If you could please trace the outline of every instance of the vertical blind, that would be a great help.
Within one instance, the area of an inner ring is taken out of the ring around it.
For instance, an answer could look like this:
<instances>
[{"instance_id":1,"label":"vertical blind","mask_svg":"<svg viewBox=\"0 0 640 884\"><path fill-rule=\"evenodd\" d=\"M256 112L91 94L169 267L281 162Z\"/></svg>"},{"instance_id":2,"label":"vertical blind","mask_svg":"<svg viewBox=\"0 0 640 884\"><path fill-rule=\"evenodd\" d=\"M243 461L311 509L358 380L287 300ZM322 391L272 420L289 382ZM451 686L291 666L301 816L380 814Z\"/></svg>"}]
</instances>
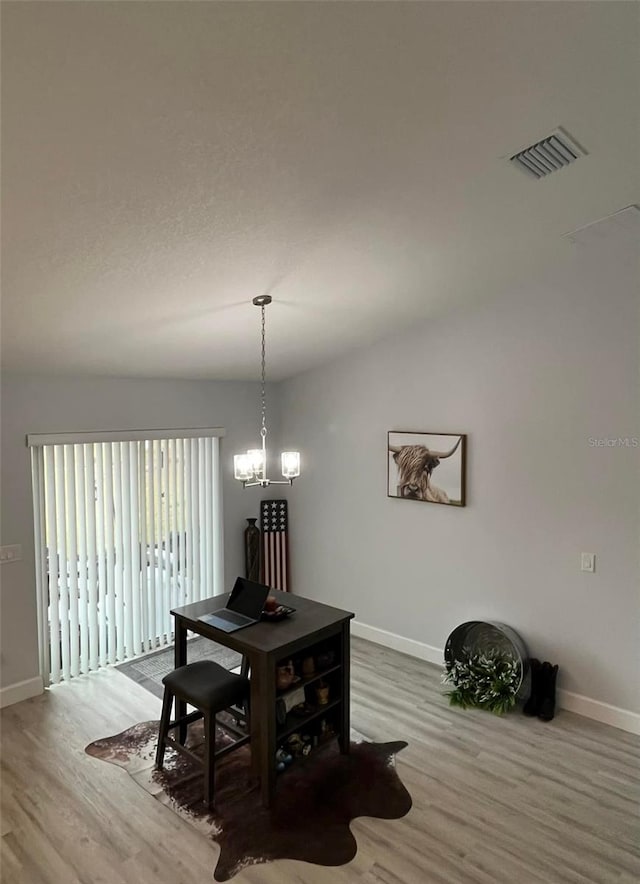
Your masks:
<instances>
[{"instance_id":1,"label":"vertical blind","mask_svg":"<svg viewBox=\"0 0 640 884\"><path fill-rule=\"evenodd\" d=\"M217 428L209 430L162 432L141 431L135 434L89 434L54 436L28 436L27 443L31 445L42 669L46 682L57 683L173 642L171 608L223 592L223 565L219 437L224 432Z\"/></svg>"}]
</instances>

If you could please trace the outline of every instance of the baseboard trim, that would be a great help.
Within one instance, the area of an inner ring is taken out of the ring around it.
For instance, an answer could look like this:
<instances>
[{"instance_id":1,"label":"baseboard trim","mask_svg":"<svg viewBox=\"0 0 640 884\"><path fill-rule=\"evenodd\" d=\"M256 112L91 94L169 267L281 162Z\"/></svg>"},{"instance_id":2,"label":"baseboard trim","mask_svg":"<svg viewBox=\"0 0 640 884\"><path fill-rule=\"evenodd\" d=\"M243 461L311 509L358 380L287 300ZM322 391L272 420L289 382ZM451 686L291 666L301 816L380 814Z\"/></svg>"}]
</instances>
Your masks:
<instances>
[{"instance_id":1,"label":"baseboard trim","mask_svg":"<svg viewBox=\"0 0 640 884\"><path fill-rule=\"evenodd\" d=\"M635 734L640 734L640 714L580 695L569 691L559 690L557 694L557 702L559 707L591 719L623 730ZM390 632L358 621L352 621L352 634L380 645L438 665L443 665L444 650Z\"/></svg>"},{"instance_id":2,"label":"baseboard trim","mask_svg":"<svg viewBox=\"0 0 640 884\"><path fill-rule=\"evenodd\" d=\"M640 714L624 709L571 692L559 689L557 700L560 707L600 722L640 736Z\"/></svg>"},{"instance_id":3,"label":"baseboard trim","mask_svg":"<svg viewBox=\"0 0 640 884\"><path fill-rule=\"evenodd\" d=\"M16 683L0 689L0 708L4 708L27 699L37 696L43 693L44 688L42 678L39 676Z\"/></svg>"},{"instance_id":4,"label":"baseboard trim","mask_svg":"<svg viewBox=\"0 0 640 884\"><path fill-rule=\"evenodd\" d=\"M437 648L357 621L352 621L352 635L359 637L411 656L433 663L443 665L443 649Z\"/></svg>"}]
</instances>

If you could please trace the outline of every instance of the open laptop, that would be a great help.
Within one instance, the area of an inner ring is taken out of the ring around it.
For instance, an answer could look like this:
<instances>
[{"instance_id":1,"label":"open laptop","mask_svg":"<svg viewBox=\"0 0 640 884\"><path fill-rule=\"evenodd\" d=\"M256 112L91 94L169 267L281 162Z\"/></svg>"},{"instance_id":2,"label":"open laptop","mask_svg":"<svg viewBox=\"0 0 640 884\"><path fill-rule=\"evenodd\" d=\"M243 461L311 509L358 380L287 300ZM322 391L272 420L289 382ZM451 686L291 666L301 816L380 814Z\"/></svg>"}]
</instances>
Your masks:
<instances>
[{"instance_id":1,"label":"open laptop","mask_svg":"<svg viewBox=\"0 0 640 884\"><path fill-rule=\"evenodd\" d=\"M213 611L207 614L199 616L198 620L226 632L232 632L255 623L259 621L266 599L270 591L269 587L244 578L238 577L225 607Z\"/></svg>"}]
</instances>

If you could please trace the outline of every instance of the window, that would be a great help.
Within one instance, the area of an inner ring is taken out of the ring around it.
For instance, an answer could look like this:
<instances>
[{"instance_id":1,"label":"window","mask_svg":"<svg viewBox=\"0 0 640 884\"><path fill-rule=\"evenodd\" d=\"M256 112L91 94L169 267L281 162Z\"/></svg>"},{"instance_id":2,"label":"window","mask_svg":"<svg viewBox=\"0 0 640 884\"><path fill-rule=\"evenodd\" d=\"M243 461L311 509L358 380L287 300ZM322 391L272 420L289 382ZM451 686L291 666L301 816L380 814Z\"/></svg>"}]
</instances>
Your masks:
<instances>
[{"instance_id":1,"label":"window","mask_svg":"<svg viewBox=\"0 0 640 884\"><path fill-rule=\"evenodd\" d=\"M219 437L224 431L215 429L37 436L27 437L31 446L42 670L46 681L56 683L172 642L170 609L222 592L223 574L221 491L219 468Z\"/></svg>"}]
</instances>

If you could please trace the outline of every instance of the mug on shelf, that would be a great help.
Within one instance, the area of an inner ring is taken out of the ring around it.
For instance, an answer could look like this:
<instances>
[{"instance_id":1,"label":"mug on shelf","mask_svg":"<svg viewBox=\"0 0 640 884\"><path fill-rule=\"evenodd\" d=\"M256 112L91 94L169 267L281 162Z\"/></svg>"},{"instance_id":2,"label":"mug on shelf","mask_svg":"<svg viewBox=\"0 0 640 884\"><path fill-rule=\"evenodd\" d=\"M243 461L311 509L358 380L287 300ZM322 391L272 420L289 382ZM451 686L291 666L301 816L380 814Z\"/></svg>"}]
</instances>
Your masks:
<instances>
[{"instance_id":1,"label":"mug on shelf","mask_svg":"<svg viewBox=\"0 0 640 884\"><path fill-rule=\"evenodd\" d=\"M288 661L287 663L276 667L276 686L278 690L283 690L289 687L293 682L295 675L294 669L292 661Z\"/></svg>"},{"instance_id":2,"label":"mug on shelf","mask_svg":"<svg viewBox=\"0 0 640 884\"><path fill-rule=\"evenodd\" d=\"M301 669L302 675L305 677L309 677L315 675L315 662L313 656L308 656L303 659Z\"/></svg>"}]
</instances>

